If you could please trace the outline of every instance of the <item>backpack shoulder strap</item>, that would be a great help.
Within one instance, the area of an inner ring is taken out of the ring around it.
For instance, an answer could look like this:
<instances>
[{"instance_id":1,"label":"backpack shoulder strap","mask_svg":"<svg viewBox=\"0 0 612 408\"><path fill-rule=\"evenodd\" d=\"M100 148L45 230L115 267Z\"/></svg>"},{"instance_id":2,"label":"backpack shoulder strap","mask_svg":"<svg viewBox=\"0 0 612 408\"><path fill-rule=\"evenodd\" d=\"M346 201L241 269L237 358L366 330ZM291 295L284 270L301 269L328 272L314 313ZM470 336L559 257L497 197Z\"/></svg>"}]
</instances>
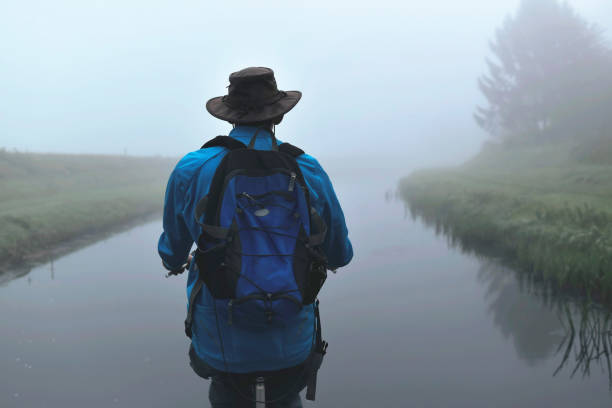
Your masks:
<instances>
[{"instance_id":1,"label":"backpack shoulder strap","mask_svg":"<svg viewBox=\"0 0 612 408\"><path fill-rule=\"evenodd\" d=\"M243 149L241 148L247 149L246 145L238 140L228 136L220 135L210 140L204 144L201 148L203 149L205 148L218 146L227 148L230 150Z\"/></svg>"},{"instance_id":2,"label":"backpack shoulder strap","mask_svg":"<svg viewBox=\"0 0 612 408\"><path fill-rule=\"evenodd\" d=\"M283 143L278 146L279 151L283 152L292 156L296 158L304 154L303 150L291 144L287 143Z\"/></svg>"}]
</instances>

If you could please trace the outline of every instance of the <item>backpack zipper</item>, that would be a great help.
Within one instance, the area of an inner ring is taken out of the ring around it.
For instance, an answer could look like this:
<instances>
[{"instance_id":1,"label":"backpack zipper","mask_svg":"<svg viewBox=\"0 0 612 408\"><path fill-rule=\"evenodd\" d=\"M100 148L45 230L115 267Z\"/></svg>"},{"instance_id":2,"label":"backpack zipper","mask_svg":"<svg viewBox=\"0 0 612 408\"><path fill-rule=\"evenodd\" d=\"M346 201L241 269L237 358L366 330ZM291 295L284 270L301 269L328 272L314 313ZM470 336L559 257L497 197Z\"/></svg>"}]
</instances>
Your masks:
<instances>
[{"instance_id":1,"label":"backpack zipper","mask_svg":"<svg viewBox=\"0 0 612 408\"><path fill-rule=\"evenodd\" d=\"M288 191L293 191L294 189L295 184L297 175L295 172L291 172L290 175L290 180L289 184Z\"/></svg>"},{"instance_id":2,"label":"backpack zipper","mask_svg":"<svg viewBox=\"0 0 612 408\"><path fill-rule=\"evenodd\" d=\"M250 201L250 202L259 207L263 207L263 206L259 201L249 194L245 192L244 192L237 194L238 198L243 197L244 197Z\"/></svg>"},{"instance_id":3,"label":"backpack zipper","mask_svg":"<svg viewBox=\"0 0 612 408\"><path fill-rule=\"evenodd\" d=\"M238 305L251 300L261 300L265 303L280 299L286 299L291 301L301 308L303 305L294 297L289 295L283 294L278 294L274 295L271 293L264 295L258 294L253 294L249 295L236 299L230 299L228 303L228 326L233 324L233 308L234 304ZM266 310L265 313L268 321L271 321L272 315L272 310Z\"/></svg>"},{"instance_id":4,"label":"backpack zipper","mask_svg":"<svg viewBox=\"0 0 612 408\"><path fill-rule=\"evenodd\" d=\"M220 191L222 195L226 190L227 185L231 179L237 175L248 173L253 175L260 176L272 175L276 173L280 173L289 174L294 181L294 185L296 181L302 188L306 197L307 203L310 203L310 199L308 191L297 179L297 174L284 168L272 168L258 171L242 169L236 169L231 171L225 175L221 190ZM215 219L218 224L221 209L221 205L217 205ZM295 177L292 176L295 174ZM291 180L290 185L291 187Z\"/></svg>"},{"instance_id":5,"label":"backpack zipper","mask_svg":"<svg viewBox=\"0 0 612 408\"><path fill-rule=\"evenodd\" d=\"M233 315L232 312L233 300L230 300L228 303L228 326L232 325L233 323L233 318L232 320Z\"/></svg>"},{"instance_id":6,"label":"backpack zipper","mask_svg":"<svg viewBox=\"0 0 612 408\"><path fill-rule=\"evenodd\" d=\"M269 191L265 193L261 194L250 194L246 192L243 192L236 194L236 197L239 198L243 197L254 203L260 204L260 200L261 200L270 196L278 196L283 198L287 201L295 201L294 196L285 191L280 190L275 190L273 191Z\"/></svg>"},{"instance_id":7,"label":"backpack zipper","mask_svg":"<svg viewBox=\"0 0 612 408\"><path fill-rule=\"evenodd\" d=\"M302 307L302 303L294 297L289 295L283 294L278 294L270 297L270 300L286 299L291 301L301 308Z\"/></svg>"}]
</instances>

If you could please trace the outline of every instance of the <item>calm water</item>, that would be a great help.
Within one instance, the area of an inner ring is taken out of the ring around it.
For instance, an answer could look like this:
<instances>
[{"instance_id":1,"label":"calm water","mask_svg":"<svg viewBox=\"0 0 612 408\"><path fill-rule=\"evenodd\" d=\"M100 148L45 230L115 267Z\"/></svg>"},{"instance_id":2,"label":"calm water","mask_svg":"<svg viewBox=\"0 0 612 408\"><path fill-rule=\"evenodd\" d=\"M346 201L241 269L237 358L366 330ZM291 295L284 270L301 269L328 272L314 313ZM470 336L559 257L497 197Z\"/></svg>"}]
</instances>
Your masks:
<instances>
[{"instance_id":1,"label":"calm water","mask_svg":"<svg viewBox=\"0 0 612 408\"><path fill-rule=\"evenodd\" d=\"M349 181L340 174L335 185L345 210L356 255L353 263L330 277L321 297L324 333L331 346L319 378L318 403L319 407L577 407L608 407L612 404L606 360L575 357L582 344L590 352L588 336L575 339L564 367L553 377L565 354L569 325L562 312L564 302L549 298L494 262L449 249L444 238L405 214L404 205L384 194L393 188L393 180L374 178ZM0 320L3 324L0 339L0 407L207 407L207 383L196 376L187 365L188 341L182 332L185 309L184 278L164 279L155 247L161 224L157 221L122 233L39 267L0 286ZM592 313L589 318L592 331L603 330L604 313ZM590 375L583 374L590 362Z\"/></svg>"}]
</instances>

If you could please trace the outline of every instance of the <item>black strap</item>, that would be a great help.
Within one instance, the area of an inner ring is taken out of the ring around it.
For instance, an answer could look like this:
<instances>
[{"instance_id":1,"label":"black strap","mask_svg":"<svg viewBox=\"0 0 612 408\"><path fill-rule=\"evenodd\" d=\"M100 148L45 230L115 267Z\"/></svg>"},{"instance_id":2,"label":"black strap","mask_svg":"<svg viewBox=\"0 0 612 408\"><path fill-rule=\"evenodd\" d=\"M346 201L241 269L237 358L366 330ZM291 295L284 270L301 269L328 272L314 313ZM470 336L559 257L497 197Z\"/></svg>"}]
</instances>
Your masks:
<instances>
[{"instance_id":1,"label":"black strap","mask_svg":"<svg viewBox=\"0 0 612 408\"><path fill-rule=\"evenodd\" d=\"M319 301L318 298L315 302L314 310L315 312L316 324L317 328L315 349L325 355L328 346L327 342L322 340L322 332L320 315L319 308Z\"/></svg>"},{"instance_id":2,"label":"black strap","mask_svg":"<svg viewBox=\"0 0 612 408\"><path fill-rule=\"evenodd\" d=\"M234 150L248 147L245 144L234 138L224 135L220 135L206 142L201 148L205 148L218 146L225 147L231 150ZM299 157L305 153L302 149L286 142L279 145L278 144L274 134L272 132L273 144L273 150L276 145L278 150L294 157ZM252 149L254 145L254 140L258 132L250 139L253 144Z\"/></svg>"},{"instance_id":3,"label":"black strap","mask_svg":"<svg viewBox=\"0 0 612 408\"><path fill-rule=\"evenodd\" d=\"M206 209L208 202L208 195L207 195L197 202L194 214L196 223L200 225L202 229L203 233L207 234L208 237L218 240L226 239L229 233L230 229L214 225L206 224L200 220Z\"/></svg>"},{"instance_id":4,"label":"black strap","mask_svg":"<svg viewBox=\"0 0 612 408\"><path fill-rule=\"evenodd\" d=\"M259 133L262 129L265 129L263 127L259 127L255 132L250 140L249 144L246 148L253 150L254 148L256 138ZM274 132L270 132L272 140L272 149L273 151L277 151L280 149L279 148Z\"/></svg>"},{"instance_id":5,"label":"black strap","mask_svg":"<svg viewBox=\"0 0 612 408\"><path fill-rule=\"evenodd\" d=\"M195 283L190 295L187 316L184 323L185 325L185 331L186 335L190 338L192 337L192 333L193 313L195 301L197 296L201 290L204 282L201 276L201 270L198 273L198 278Z\"/></svg>"},{"instance_id":6,"label":"black strap","mask_svg":"<svg viewBox=\"0 0 612 408\"><path fill-rule=\"evenodd\" d=\"M328 343L322 340L322 336L321 323L319 309L319 300L317 299L314 304L314 308L316 323L316 340L314 349L308 361L308 372L306 390L306 400L314 401L316 396L317 374L327 350Z\"/></svg>"},{"instance_id":7,"label":"black strap","mask_svg":"<svg viewBox=\"0 0 612 408\"><path fill-rule=\"evenodd\" d=\"M325 239L327 232L327 225L323 219L313 207L311 209L311 234L308 241L311 246L315 246L322 245ZM312 230L313 224L316 228L316 233L312 235Z\"/></svg>"},{"instance_id":8,"label":"black strap","mask_svg":"<svg viewBox=\"0 0 612 408\"><path fill-rule=\"evenodd\" d=\"M228 148L229 150L244 149L246 148L246 145L238 140L229 136L221 135L214 138L207 142L201 147L202 149L210 147L214 147L218 146Z\"/></svg>"},{"instance_id":9,"label":"black strap","mask_svg":"<svg viewBox=\"0 0 612 408\"><path fill-rule=\"evenodd\" d=\"M214 225L200 223L198 222L201 227L203 232L209 237L216 240L224 240L228 238L230 232L230 228L227 228Z\"/></svg>"},{"instance_id":10,"label":"black strap","mask_svg":"<svg viewBox=\"0 0 612 408\"><path fill-rule=\"evenodd\" d=\"M200 219L204 213L207 205L208 203L208 195L206 195L200 200L198 202L196 206L194 214L195 214L195 219L198 224L200 224Z\"/></svg>"},{"instance_id":11,"label":"black strap","mask_svg":"<svg viewBox=\"0 0 612 408\"><path fill-rule=\"evenodd\" d=\"M297 158L298 157L305 153L304 152L303 150L291 144L287 143L283 143L279 145L278 150L285 153Z\"/></svg>"}]
</instances>

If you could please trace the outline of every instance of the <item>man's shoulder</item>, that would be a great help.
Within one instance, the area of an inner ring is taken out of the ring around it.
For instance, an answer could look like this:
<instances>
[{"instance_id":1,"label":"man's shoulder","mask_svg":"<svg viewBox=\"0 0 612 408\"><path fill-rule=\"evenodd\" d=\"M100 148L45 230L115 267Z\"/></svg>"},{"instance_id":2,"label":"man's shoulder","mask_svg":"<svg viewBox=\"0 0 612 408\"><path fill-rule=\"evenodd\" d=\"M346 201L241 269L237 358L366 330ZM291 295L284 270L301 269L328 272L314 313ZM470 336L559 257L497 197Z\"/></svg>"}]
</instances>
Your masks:
<instances>
[{"instance_id":1,"label":"man's shoulder","mask_svg":"<svg viewBox=\"0 0 612 408\"><path fill-rule=\"evenodd\" d=\"M212 165L215 161L214 159L223 153L224 149L220 147L212 147L204 149L199 149L188 153L180 159L175 168L173 173L175 177L185 180L189 180L203 168Z\"/></svg>"},{"instance_id":2,"label":"man's shoulder","mask_svg":"<svg viewBox=\"0 0 612 408\"><path fill-rule=\"evenodd\" d=\"M309 154L302 154L297 158L297 162L304 177L306 183L312 193L314 193L313 197L316 199L319 195L324 194L331 188L331 183L327 174L317 159Z\"/></svg>"},{"instance_id":3,"label":"man's shoulder","mask_svg":"<svg viewBox=\"0 0 612 408\"><path fill-rule=\"evenodd\" d=\"M202 171L210 171L215 169L224 155L226 149L219 147L210 147L203 149L199 149L188 153L179 160L173 172L173 177L184 182L189 182L196 175ZM304 153L296 158L298 164L307 182L313 187L319 187L321 183L328 179L327 175L320 163L314 156Z\"/></svg>"},{"instance_id":4,"label":"man's shoulder","mask_svg":"<svg viewBox=\"0 0 612 408\"><path fill-rule=\"evenodd\" d=\"M314 157L305 153L301 155L296 158L298 164L303 172L306 171L315 174L324 173L324 171L318 160Z\"/></svg>"}]
</instances>

